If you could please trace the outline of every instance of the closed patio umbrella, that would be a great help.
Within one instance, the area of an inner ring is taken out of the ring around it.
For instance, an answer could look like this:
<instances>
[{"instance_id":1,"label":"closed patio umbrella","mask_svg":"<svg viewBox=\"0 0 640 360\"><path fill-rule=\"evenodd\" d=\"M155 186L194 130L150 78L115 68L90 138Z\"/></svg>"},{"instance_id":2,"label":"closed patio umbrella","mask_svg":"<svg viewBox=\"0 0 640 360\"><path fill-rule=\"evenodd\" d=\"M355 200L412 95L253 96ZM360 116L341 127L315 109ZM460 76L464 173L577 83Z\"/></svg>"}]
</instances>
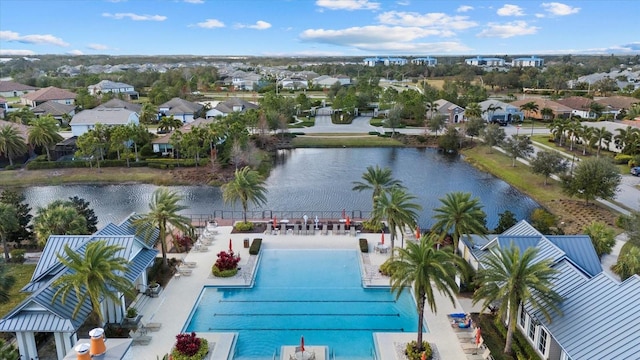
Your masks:
<instances>
[{"instance_id":1,"label":"closed patio umbrella","mask_svg":"<svg viewBox=\"0 0 640 360\"><path fill-rule=\"evenodd\" d=\"M381 235L381 244L384 245L385 236L384 238L384 232L382 232Z\"/></svg>"},{"instance_id":2,"label":"closed patio umbrella","mask_svg":"<svg viewBox=\"0 0 640 360\"><path fill-rule=\"evenodd\" d=\"M232 240L230 237L229 242L229 250L230 252L234 251L232 249Z\"/></svg>"},{"instance_id":3,"label":"closed patio umbrella","mask_svg":"<svg viewBox=\"0 0 640 360\"><path fill-rule=\"evenodd\" d=\"M419 227L417 227L416 230L416 238L419 240L421 237L421 232Z\"/></svg>"}]
</instances>

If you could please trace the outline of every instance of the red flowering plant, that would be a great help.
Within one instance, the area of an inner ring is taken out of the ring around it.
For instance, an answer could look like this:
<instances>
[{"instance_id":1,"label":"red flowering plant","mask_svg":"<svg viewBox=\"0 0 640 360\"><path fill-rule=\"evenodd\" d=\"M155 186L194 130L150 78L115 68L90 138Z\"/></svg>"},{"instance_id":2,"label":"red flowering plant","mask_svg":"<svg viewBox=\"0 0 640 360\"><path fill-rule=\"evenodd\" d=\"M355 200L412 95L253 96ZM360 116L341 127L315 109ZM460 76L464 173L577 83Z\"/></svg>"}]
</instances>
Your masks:
<instances>
[{"instance_id":1,"label":"red flowering plant","mask_svg":"<svg viewBox=\"0 0 640 360\"><path fill-rule=\"evenodd\" d=\"M173 360L196 360L203 359L206 355L208 351L208 343L206 339L198 338L195 332L190 333L183 333L176 335L176 342L172 351L171 356Z\"/></svg>"},{"instance_id":2,"label":"red flowering plant","mask_svg":"<svg viewBox=\"0 0 640 360\"><path fill-rule=\"evenodd\" d=\"M179 250L180 251L189 251L191 248L194 242L191 236L184 234L180 234L176 236L175 240L176 246Z\"/></svg>"},{"instance_id":3,"label":"red flowering plant","mask_svg":"<svg viewBox=\"0 0 640 360\"><path fill-rule=\"evenodd\" d=\"M233 251L229 250L230 251L222 251L217 254L217 259L212 269L212 273L216 276L221 277L228 277L233 276L237 273L238 269L238 263L241 261L240 256L235 255Z\"/></svg>"}]
</instances>

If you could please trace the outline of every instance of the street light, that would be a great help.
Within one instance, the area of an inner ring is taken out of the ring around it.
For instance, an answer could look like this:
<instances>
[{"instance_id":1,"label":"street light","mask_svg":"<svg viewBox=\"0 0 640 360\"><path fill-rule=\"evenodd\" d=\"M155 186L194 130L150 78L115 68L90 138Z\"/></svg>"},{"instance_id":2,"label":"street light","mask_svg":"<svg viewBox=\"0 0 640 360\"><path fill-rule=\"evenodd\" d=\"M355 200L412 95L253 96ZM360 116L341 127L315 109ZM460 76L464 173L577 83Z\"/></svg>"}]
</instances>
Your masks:
<instances>
[{"instance_id":1,"label":"street light","mask_svg":"<svg viewBox=\"0 0 640 360\"><path fill-rule=\"evenodd\" d=\"M517 139L519 136L519 132L520 126L518 123L517 127L517 131L516 135Z\"/></svg>"}]
</instances>

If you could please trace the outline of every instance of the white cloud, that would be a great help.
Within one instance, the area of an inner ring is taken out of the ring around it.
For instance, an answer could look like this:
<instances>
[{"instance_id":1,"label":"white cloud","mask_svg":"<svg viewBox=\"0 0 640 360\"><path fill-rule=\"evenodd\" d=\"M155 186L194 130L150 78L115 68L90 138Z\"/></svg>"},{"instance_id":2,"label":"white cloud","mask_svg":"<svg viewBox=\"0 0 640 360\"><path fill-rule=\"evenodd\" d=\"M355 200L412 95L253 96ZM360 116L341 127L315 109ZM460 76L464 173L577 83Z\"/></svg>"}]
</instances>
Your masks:
<instances>
[{"instance_id":1,"label":"white cloud","mask_svg":"<svg viewBox=\"0 0 640 360\"><path fill-rule=\"evenodd\" d=\"M5 56L9 55L18 56L26 56L35 55L35 52L30 50L26 50L6 49L0 49L0 56Z\"/></svg>"},{"instance_id":2,"label":"white cloud","mask_svg":"<svg viewBox=\"0 0 640 360\"><path fill-rule=\"evenodd\" d=\"M470 21L468 16L450 16L443 13L431 13L421 14L414 12L403 12L391 11L383 13L378 16L378 21L383 24L390 25L402 25L411 24L412 26L423 27L429 27L442 30L442 35L445 36L452 36L453 34L452 30L462 30L477 26L477 23Z\"/></svg>"},{"instance_id":3,"label":"white cloud","mask_svg":"<svg viewBox=\"0 0 640 360\"><path fill-rule=\"evenodd\" d=\"M374 2L369 2L369 0L316 0L316 5L320 7L325 8L332 10L376 10L380 8L380 3Z\"/></svg>"},{"instance_id":4,"label":"white cloud","mask_svg":"<svg viewBox=\"0 0 640 360\"><path fill-rule=\"evenodd\" d=\"M103 13L102 16L119 20L126 18L135 21L163 21L167 19L167 16L157 15L141 15L133 13L117 13L113 14L109 13Z\"/></svg>"},{"instance_id":5,"label":"white cloud","mask_svg":"<svg viewBox=\"0 0 640 360\"><path fill-rule=\"evenodd\" d=\"M89 47L87 48L94 50L106 50L110 48L106 45L93 43L86 46Z\"/></svg>"},{"instance_id":6,"label":"white cloud","mask_svg":"<svg viewBox=\"0 0 640 360\"><path fill-rule=\"evenodd\" d=\"M542 7L553 16L564 16L574 14L579 12L581 8L574 7L564 4L556 2L552 2L550 3L542 3Z\"/></svg>"},{"instance_id":7,"label":"white cloud","mask_svg":"<svg viewBox=\"0 0 640 360\"><path fill-rule=\"evenodd\" d=\"M406 0L400 0L396 2L399 6L408 6L410 5L410 1Z\"/></svg>"},{"instance_id":8,"label":"white cloud","mask_svg":"<svg viewBox=\"0 0 640 360\"><path fill-rule=\"evenodd\" d=\"M194 25L198 27L210 29L215 28L221 28L225 27L224 23L216 19L207 19L203 22L200 22Z\"/></svg>"},{"instance_id":9,"label":"white cloud","mask_svg":"<svg viewBox=\"0 0 640 360\"><path fill-rule=\"evenodd\" d=\"M79 55L83 55L85 54L81 51L76 49L77 50L72 50L68 52L66 52L70 55L79 56Z\"/></svg>"},{"instance_id":10,"label":"white cloud","mask_svg":"<svg viewBox=\"0 0 640 360\"><path fill-rule=\"evenodd\" d=\"M501 24L497 23L488 23L485 29L476 36L481 37L493 37L508 38L516 36L529 35L537 33L539 28L534 26L530 26L524 21L515 21Z\"/></svg>"},{"instance_id":11,"label":"white cloud","mask_svg":"<svg viewBox=\"0 0 640 360\"><path fill-rule=\"evenodd\" d=\"M525 15L523 10L520 6L508 4L505 4L503 7L497 10L497 14L500 16L521 16Z\"/></svg>"},{"instance_id":12,"label":"white cloud","mask_svg":"<svg viewBox=\"0 0 640 360\"><path fill-rule=\"evenodd\" d=\"M49 34L43 34L21 35L19 33L11 31L0 31L0 40L11 42L17 42L31 44L48 44L66 47L70 45L61 39Z\"/></svg>"},{"instance_id":13,"label":"white cloud","mask_svg":"<svg viewBox=\"0 0 640 360\"><path fill-rule=\"evenodd\" d=\"M456 9L456 12L466 12L470 11L474 9L474 7L467 5L462 5Z\"/></svg>"},{"instance_id":14,"label":"white cloud","mask_svg":"<svg viewBox=\"0 0 640 360\"><path fill-rule=\"evenodd\" d=\"M255 23L256 24L251 25L239 24L234 25L235 28L247 28L259 30L263 30L271 28L272 26L270 23L260 20Z\"/></svg>"},{"instance_id":15,"label":"white cloud","mask_svg":"<svg viewBox=\"0 0 640 360\"><path fill-rule=\"evenodd\" d=\"M185 3L198 4L203 4L204 2L204 0L184 0Z\"/></svg>"}]
</instances>

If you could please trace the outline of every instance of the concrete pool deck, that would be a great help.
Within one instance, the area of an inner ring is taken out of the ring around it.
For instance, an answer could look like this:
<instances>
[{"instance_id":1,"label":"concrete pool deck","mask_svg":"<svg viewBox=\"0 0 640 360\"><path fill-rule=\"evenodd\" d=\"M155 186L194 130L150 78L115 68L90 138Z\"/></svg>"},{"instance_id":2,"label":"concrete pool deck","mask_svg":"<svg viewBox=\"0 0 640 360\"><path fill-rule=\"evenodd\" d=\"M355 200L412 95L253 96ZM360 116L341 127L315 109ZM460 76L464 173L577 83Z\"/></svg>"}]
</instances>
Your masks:
<instances>
[{"instance_id":1,"label":"concrete pool deck","mask_svg":"<svg viewBox=\"0 0 640 360\"><path fill-rule=\"evenodd\" d=\"M263 238L262 249L359 249L358 238L368 238L370 253L360 256L364 286L389 286L389 279L379 275L377 269L390 255L374 252L373 246L380 241L380 234L359 234L355 237L348 235L320 235L319 230L317 235L231 234L232 226L219 226L215 238L208 247L208 251L200 252L192 251L186 254L168 254L169 258L173 257L196 263L195 267L191 268L191 274L174 277L160 293L158 297L139 296L134 305L142 316L142 323L162 323L161 329L147 334L152 337L149 345L137 345L132 347L133 358L140 360L157 360L169 353L175 341L175 336L180 333L201 293L203 286L248 286L252 283L256 265L256 256L250 256L247 248L242 247L245 239ZM425 319L429 332L424 335L424 339L435 346L440 359L468 359L456 333L451 327L447 314L457 312L471 311L471 309L463 309L457 299L455 306L445 297L436 292L437 314L425 309ZM403 360L398 356L397 345L416 339L416 333L374 333L374 342L377 348L379 360ZM210 275L217 253L229 248L229 238L232 242L234 252L241 256L240 273L233 278L217 278ZM236 333L198 333L199 336L207 339L212 349L210 360L232 360L236 341ZM296 346L296 344L281 344L281 346ZM396 239L396 245L400 246L400 241ZM324 344L312 344L320 346Z\"/></svg>"}]
</instances>

